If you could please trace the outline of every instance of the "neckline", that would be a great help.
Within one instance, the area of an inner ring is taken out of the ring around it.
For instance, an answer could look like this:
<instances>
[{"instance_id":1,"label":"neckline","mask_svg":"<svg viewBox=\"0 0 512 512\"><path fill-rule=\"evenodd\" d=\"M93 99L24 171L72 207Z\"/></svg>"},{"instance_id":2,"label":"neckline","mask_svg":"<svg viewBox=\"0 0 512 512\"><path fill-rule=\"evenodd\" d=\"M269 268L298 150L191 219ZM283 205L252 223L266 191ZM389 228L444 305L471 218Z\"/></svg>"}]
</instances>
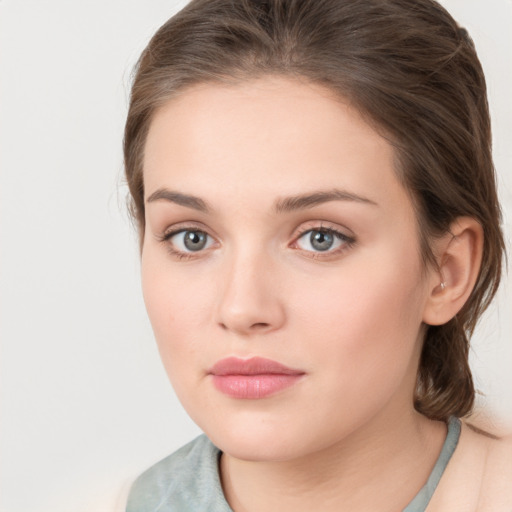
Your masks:
<instances>
[{"instance_id":1,"label":"neckline","mask_svg":"<svg viewBox=\"0 0 512 512\"><path fill-rule=\"evenodd\" d=\"M460 437L461 427L461 423L459 419L455 417L449 417L447 435L440 453L432 471L427 481L409 504L403 510L403 512L424 512L432 497L456 448Z\"/></svg>"}]
</instances>

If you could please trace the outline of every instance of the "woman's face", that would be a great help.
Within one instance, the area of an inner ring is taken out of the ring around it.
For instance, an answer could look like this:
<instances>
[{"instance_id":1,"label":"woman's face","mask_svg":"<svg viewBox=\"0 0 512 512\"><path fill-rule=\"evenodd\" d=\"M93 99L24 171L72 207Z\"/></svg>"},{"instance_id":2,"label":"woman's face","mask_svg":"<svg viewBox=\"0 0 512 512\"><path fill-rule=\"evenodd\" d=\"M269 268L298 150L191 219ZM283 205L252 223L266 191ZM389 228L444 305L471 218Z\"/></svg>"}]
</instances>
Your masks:
<instances>
[{"instance_id":1,"label":"woman's face","mask_svg":"<svg viewBox=\"0 0 512 512\"><path fill-rule=\"evenodd\" d=\"M421 345L423 315L434 278L422 266L414 211L409 196L395 175L392 147L350 107L319 86L276 78L265 78L235 86L203 85L189 89L157 111L149 131L144 162L146 225L142 257L143 294L164 365L178 396L192 418L222 450L238 458L254 460L288 460L343 443L353 434L413 412L412 400Z\"/></svg>"}]
</instances>

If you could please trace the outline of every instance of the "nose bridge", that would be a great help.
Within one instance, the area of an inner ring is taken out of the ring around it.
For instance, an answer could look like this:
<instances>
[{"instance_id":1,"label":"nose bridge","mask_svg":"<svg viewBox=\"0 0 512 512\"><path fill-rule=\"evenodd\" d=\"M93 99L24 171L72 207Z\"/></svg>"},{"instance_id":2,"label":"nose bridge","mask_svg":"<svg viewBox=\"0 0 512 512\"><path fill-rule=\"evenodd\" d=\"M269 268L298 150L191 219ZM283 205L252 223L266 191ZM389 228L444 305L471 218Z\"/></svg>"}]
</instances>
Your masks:
<instances>
[{"instance_id":1,"label":"nose bridge","mask_svg":"<svg viewBox=\"0 0 512 512\"><path fill-rule=\"evenodd\" d=\"M217 316L217 321L225 329L247 334L254 332L267 332L281 327L284 321L284 309L278 293L279 283L275 271L275 265L270 254L260 246L255 244L232 249L226 259L220 276L219 297Z\"/></svg>"}]
</instances>

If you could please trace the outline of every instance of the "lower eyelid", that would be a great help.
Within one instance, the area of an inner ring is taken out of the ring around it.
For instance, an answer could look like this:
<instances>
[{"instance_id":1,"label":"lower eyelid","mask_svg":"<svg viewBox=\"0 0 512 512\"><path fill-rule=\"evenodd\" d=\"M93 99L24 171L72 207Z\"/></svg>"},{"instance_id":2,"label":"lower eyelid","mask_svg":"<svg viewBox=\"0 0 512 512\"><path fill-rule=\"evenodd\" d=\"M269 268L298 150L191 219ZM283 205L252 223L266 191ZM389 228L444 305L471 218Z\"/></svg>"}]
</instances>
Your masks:
<instances>
[{"instance_id":1,"label":"lower eyelid","mask_svg":"<svg viewBox=\"0 0 512 512\"><path fill-rule=\"evenodd\" d=\"M356 238L341 231L324 225L309 227L303 230L294 237L293 241L289 246L308 254L308 256L314 259L329 258L337 255L347 250L356 243ZM176 226L176 227L156 236L157 240L167 246L167 251L174 257L184 260L202 256L206 252L213 247L218 245L218 241L201 226ZM328 249L324 251L305 249L297 246L298 240L305 235L314 231L330 233L342 244L334 249ZM209 239L206 247L196 251L184 251L176 247L170 240L174 236L188 231L204 233Z\"/></svg>"}]
</instances>

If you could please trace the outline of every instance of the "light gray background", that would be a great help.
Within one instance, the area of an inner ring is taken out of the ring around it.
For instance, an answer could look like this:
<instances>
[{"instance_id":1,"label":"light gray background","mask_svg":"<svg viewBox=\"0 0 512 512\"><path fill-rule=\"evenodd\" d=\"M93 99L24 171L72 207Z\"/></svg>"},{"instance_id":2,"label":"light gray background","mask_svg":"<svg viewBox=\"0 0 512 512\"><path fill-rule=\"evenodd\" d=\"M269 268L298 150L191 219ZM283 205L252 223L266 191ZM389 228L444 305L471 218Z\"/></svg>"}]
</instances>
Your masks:
<instances>
[{"instance_id":1,"label":"light gray background","mask_svg":"<svg viewBox=\"0 0 512 512\"><path fill-rule=\"evenodd\" d=\"M146 467L199 433L178 404L161 366L141 298L136 240L124 209L125 188L122 182L121 141L132 65L154 31L186 1L142 0L0 0L0 103L1 393L1 479L0 512L82 512L99 497L113 492ZM488 78L495 139L495 155L504 210L506 235L510 247L512 208L512 105L509 92L512 88L512 2L508 0L446 0L442 1L473 36ZM512 376L511 279L502 289L499 300L476 335L472 360L478 386L484 393L494 418L512 421Z\"/></svg>"}]
</instances>

